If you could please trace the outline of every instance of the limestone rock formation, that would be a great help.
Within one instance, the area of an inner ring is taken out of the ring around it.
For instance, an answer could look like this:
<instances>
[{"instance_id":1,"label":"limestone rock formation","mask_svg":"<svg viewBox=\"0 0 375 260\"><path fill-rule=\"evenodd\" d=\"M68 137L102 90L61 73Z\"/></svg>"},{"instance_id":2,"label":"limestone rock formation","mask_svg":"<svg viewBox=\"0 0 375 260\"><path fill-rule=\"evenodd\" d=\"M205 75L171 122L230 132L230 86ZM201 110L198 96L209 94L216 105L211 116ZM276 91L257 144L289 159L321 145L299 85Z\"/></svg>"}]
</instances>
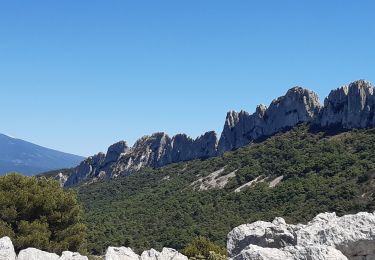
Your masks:
<instances>
[{"instance_id":1,"label":"limestone rock formation","mask_svg":"<svg viewBox=\"0 0 375 260\"><path fill-rule=\"evenodd\" d=\"M69 177L65 174L61 172L57 174L54 178L57 182L58 181L61 187L65 187L64 186L68 178Z\"/></svg>"},{"instance_id":2,"label":"limestone rock formation","mask_svg":"<svg viewBox=\"0 0 375 260\"><path fill-rule=\"evenodd\" d=\"M321 126L326 127L334 126L346 129L371 127L375 126L375 120L374 116L375 106L375 100L374 91L370 82L361 80L352 83L348 86L344 86L335 90L333 90L325 100L323 109L319 119L318 120Z\"/></svg>"},{"instance_id":3,"label":"limestone rock formation","mask_svg":"<svg viewBox=\"0 0 375 260\"><path fill-rule=\"evenodd\" d=\"M160 167L177 162L214 157L228 151L242 147L256 140L267 137L295 126L300 123L308 123L313 126L321 128L334 128L345 129L375 127L375 94L370 82L359 80L348 85L332 91L325 100L323 108L320 104L318 96L312 91L298 87L290 88L286 94L272 101L268 108L263 105L259 105L254 113L250 114L244 111L238 112L233 111L228 112L223 130L219 140L215 132L211 131L195 139L191 138L184 134L180 134L170 137L164 133L157 133L140 138L132 147L128 147L126 142L122 141L110 146L106 154L100 153L85 160L76 168L65 183L66 188L82 182L89 182L98 179L111 178L132 173L138 171L144 167Z\"/></svg>"},{"instance_id":4,"label":"limestone rock formation","mask_svg":"<svg viewBox=\"0 0 375 260\"><path fill-rule=\"evenodd\" d=\"M297 238L297 244L303 246L314 244L321 245L326 245L334 247L339 250L350 259L355 256L370 257L375 258L375 213L363 213L365 212L354 215L346 215L342 217L337 217L335 213L326 213L320 214L305 226L301 226L296 232Z\"/></svg>"},{"instance_id":5,"label":"limestone rock formation","mask_svg":"<svg viewBox=\"0 0 375 260\"><path fill-rule=\"evenodd\" d=\"M116 177L120 175L125 175L139 170L143 167L158 167L177 162L203 158L215 157L218 140L215 132L208 132L203 135L195 139L195 140L185 135L181 134L171 137L164 133L156 133L150 136L145 136L141 138L135 143L133 147L129 148L124 141L114 144L108 149L107 154L100 153L83 161L74 171L65 183L66 187L72 186L83 181Z\"/></svg>"},{"instance_id":6,"label":"limestone rock formation","mask_svg":"<svg viewBox=\"0 0 375 260\"><path fill-rule=\"evenodd\" d=\"M228 253L230 256L234 256L238 254L249 245L256 245L261 247L280 248L288 246L293 246L297 244L295 233L296 229L295 225L290 225L286 224L285 220L281 218L276 218L272 223L268 222L260 221L255 222L251 224L245 224L235 228L228 234L227 247Z\"/></svg>"},{"instance_id":7,"label":"limestone rock formation","mask_svg":"<svg viewBox=\"0 0 375 260\"><path fill-rule=\"evenodd\" d=\"M80 164L69 177L63 186L67 187L71 186L89 179L93 179L97 177L99 175L100 167L104 161L105 159L105 154L103 153L99 153L86 159L80 163Z\"/></svg>"},{"instance_id":8,"label":"limestone rock formation","mask_svg":"<svg viewBox=\"0 0 375 260\"><path fill-rule=\"evenodd\" d=\"M114 247L109 247L106 252L105 259L106 260L139 260L139 256L135 253L134 253L132 249L125 247L116 248Z\"/></svg>"},{"instance_id":9,"label":"limestone rock formation","mask_svg":"<svg viewBox=\"0 0 375 260\"><path fill-rule=\"evenodd\" d=\"M280 249L278 248L265 248L254 245L250 245L244 249L242 252L231 259L236 260L294 260L304 260L308 259L315 260L348 260L341 252L336 249L332 247L326 246L310 246L306 247L292 246L285 247Z\"/></svg>"},{"instance_id":10,"label":"limestone rock formation","mask_svg":"<svg viewBox=\"0 0 375 260\"><path fill-rule=\"evenodd\" d=\"M130 149L125 141L121 141L114 144L109 147L105 157L104 164L115 162L124 154L126 154L129 150Z\"/></svg>"},{"instance_id":11,"label":"limestone rock formation","mask_svg":"<svg viewBox=\"0 0 375 260\"><path fill-rule=\"evenodd\" d=\"M129 248L125 247L116 248L114 247L109 247L107 250L105 257L105 260L188 260L188 258L177 251L173 249L167 248L163 248L162 252L159 252L153 249L146 251L143 252L140 256L133 252L133 250Z\"/></svg>"},{"instance_id":12,"label":"limestone rock formation","mask_svg":"<svg viewBox=\"0 0 375 260\"><path fill-rule=\"evenodd\" d=\"M88 260L88 257L87 256L83 256L78 253L75 252L65 251L61 254L63 255L58 259L61 260Z\"/></svg>"},{"instance_id":13,"label":"limestone rock formation","mask_svg":"<svg viewBox=\"0 0 375 260\"><path fill-rule=\"evenodd\" d=\"M0 260L14 260L16 259L16 255L12 242L9 237L4 237L0 239Z\"/></svg>"},{"instance_id":14,"label":"limestone rock formation","mask_svg":"<svg viewBox=\"0 0 375 260\"><path fill-rule=\"evenodd\" d=\"M4 237L0 239L0 260L88 260L88 256L83 256L76 252L64 251L60 258L57 254L45 252L35 248L28 248L20 251L17 258L11 239L8 237ZM159 252L153 249L143 252L140 256L134 252L131 248L123 247L115 248L117 247L109 247L106 252L105 260L188 260L188 258L177 251L173 249L169 248L163 248L162 252Z\"/></svg>"},{"instance_id":15,"label":"limestone rock formation","mask_svg":"<svg viewBox=\"0 0 375 260\"><path fill-rule=\"evenodd\" d=\"M355 215L348 215L341 217L337 217L335 213L324 213L319 215L306 225L289 225L281 218L276 218L272 223L259 221L251 224L242 225L234 229L228 234L227 247L229 256L234 259L262 259L266 260L275 259L347 259L351 260L368 259L375 259L375 213L359 213Z\"/></svg>"},{"instance_id":16,"label":"limestone rock formation","mask_svg":"<svg viewBox=\"0 0 375 260\"><path fill-rule=\"evenodd\" d=\"M163 248L162 252L159 252L153 249L146 251L143 252L140 257L140 260L188 260L188 258L177 251L173 249L167 248Z\"/></svg>"},{"instance_id":17,"label":"limestone rock formation","mask_svg":"<svg viewBox=\"0 0 375 260\"><path fill-rule=\"evenodd\" d=\"M286 95L272 101L269 107L267 108L263 105L259 105L254 113L250 115L246 112L242 111L239 113L232 111L227 114L227 118L224 127L218 146L218 154L222 154L223 152L238 148L248 144L257 139L264 136L268 136L301 123L313 121L320 111L320 105L318 96L313 92L299 87L295 87L287 91Z\"/></svg>"},{"instance_id":18,"label":"limestone rock formation","mask_svg":"<svg viewBox=\"0 0 375 260\"><path fill-rule=\"evenodd\" d=\"M57 254L45 252L38 249L33 248L29 248L27 249L21 250L18 256L17 260L59 260L59 256Z\"/></svg>"}]
</instances>

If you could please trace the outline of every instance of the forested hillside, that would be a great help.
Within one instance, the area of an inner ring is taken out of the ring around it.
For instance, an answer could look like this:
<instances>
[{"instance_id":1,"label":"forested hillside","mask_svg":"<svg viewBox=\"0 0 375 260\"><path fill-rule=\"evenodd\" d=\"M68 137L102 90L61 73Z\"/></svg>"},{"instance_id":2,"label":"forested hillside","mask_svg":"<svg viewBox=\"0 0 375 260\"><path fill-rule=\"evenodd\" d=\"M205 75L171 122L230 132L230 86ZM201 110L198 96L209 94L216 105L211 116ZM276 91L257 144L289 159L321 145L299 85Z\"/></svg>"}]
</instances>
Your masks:
<instances>
[{"instance_id":1,"label":"forested hillside","mask_svg":"<svg viewBox=\"0 0 375 260\"><path fill-rule=\"evenodd\" d=\"M83 185L77 188L79 199L83 206L89 234L89 250L96 254L102 253L107 246L129 246L138 250L153 248L159 249L163 246L181 249L196 236L204 236L224 246L227 233L237 225L258 220L270 221L277 216L284 217L289 223L304 222L321 212L332 211L342 214L360 211L373 211L375 207L374 195L375 157L375 129L355 130L331 136L325 132L312 132L307 125L301 125L285 133L278 134L266 140L211 159L190 161L171 165L156 169L145 169L125 177ZM248 187L238 188L247 183Z\"/></svg>"}]
</instances>

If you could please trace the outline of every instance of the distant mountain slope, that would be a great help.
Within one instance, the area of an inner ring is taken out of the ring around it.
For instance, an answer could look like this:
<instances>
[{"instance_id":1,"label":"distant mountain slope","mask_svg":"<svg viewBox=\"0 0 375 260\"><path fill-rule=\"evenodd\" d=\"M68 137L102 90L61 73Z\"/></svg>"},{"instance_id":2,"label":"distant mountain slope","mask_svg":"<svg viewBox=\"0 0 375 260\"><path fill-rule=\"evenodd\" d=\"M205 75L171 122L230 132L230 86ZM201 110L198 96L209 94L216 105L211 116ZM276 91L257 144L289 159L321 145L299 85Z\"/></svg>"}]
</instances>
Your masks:
<instances>
[{"instance_id":1,"label":"distant mountain slope","mask_svg":"<svg viewBox=\"0 0 375 260\"><path fill-rule=\"evenodd\" d=\"M22 140L10 137L0 133L0 175L10 172L19 172L26 175L33 175L42 172L64 168L67 168L76 166L85 158L83 157L61 152L47 148Z\"/></svg>"}]
</instances>

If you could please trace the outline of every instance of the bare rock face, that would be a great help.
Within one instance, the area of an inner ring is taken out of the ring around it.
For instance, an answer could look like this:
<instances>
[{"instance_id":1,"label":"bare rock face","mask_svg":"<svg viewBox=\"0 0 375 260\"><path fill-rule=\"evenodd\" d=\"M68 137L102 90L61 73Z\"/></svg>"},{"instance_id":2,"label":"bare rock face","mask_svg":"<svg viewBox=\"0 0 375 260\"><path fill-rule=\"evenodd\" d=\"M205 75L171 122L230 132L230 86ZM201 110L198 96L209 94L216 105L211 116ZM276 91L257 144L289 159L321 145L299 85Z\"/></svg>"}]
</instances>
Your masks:
<instances>
[{"instance_id":1,"label":"bare rock face","mask_svg":"<svg viewBox=\"0 0 375 260\"><path fill-rule=\"evenodd\" d=\"M373 89L371 83L363 80L352 82L349 86L344 86L335 90L333 90L325 100L323 109L319 119L318 120L321 126L324 127L337 126L346 129L371 127L375 125L374 110L375 112L375 99Z\"/></svg>"},{"instance_id":2,"label":"bare rock face","mask_svg":"<svg viewBox=\"0 0 375 260\"><path fill-rule=\"evenodd\" d=\"M317 114L319 113L320 109L320 104L318 96L313 92L309 90L299 87L295 87L287 91L286 95L279 98L273 101L269 107L266 112L266 118L265 135L270 135L278 132L283 129L292 127L300 123L312 121Z\"/></svg>"},{"instance_id":3,"label":"bare rock face","mask_svg":"<svg viewBox=\"0 0 375 260\"><path fill-rule=\"evenodd\" d=\"M320 214L305 226L303 226L296 232L298 245L304 246L313 244L333 246L339 250L350 259L356 256L371 257L375 258L375 213L363 213L365 212L354 215L346 215L342 217L337 217L335 213L326 213Z\"/></svg>"},{"instance_id":4,"label":"bare rock face","mask_svg":"<svg viewBox=\"0 0 375 260\"><path fill-rule=\"evenodd\" d=\"M235 256L232 260L249 260L247 259L256 260L304 260L308 259L315 260L347 260L348 258L343 255L340 251L332 247L326 246L310 246L308 247L290 246L279 249L280 248L265 248L254 245L250 245L250 246L244 249L240 254Z\"/></svg>"},{"instance_id":5,"label":"bare rock face","mask_svg":"<svg viewBox=\"0 0 375 260\"><path fill-rule=\"evenodd\" d=\"M61 260L88 260L88 257L87 256L83 256L78 253L75 252L65 251L61 254L63 255L58 259Z\"/></svg>"},{"instance_id":6,"label":"bare rock face","mask_svg":"<svg viewBox=\"0 0 375 260\"><path fill-rule=\"evenodd\" d=\"M215 132L211 131L195 139L191 138L184 134L180 134L170 137L164 133L157 133L140 138L130 149L123 140L109 147L107 154L100 153L85 160L77 167L65 183L66 188L82 182L87 182L105 178L111 178L132 173L138 171L144 167L161 167L173 163L197 159L204 159L220 155L227 151L239 148L251 143L257 139L264 138L293 127L300 123L309 123L320 128L334 128L345 129L375 127L375 94L370 82L360 80L332 91L325 100L323 108L320 104L318 96L312 91L298 87L290 88L286 94L272 101L268 108L263 105L259 105L254 113L250 114L244 111L238 112L233 111L228 112L219 141Z\"/></svg>"},{"instance_id":7,"label":"bare rock face","mask_svg":"<svg viewBox=\"0 0 375 260\"><path fill-rule=\"evenodd\" d=\"M59 260L59 256L57 254L45 252L34 248L27 248L29 249L21 250L18 256L17 260Z\"/></svg>"},{"instance_id":8,"label":"bare rock face","mask_svg":"<svg viewBox=\"0 0 375 260\"><path fill-rule=\"evenodd\" d=\"M242 111L239 113L233 111L228 113L225 124L219 143L218 150L218 154L221 154L227 151L241 147L248 144L257 139L264 136L268 136L301 123L313 121L320 111L320 105L318 96L313 92L299 87L295 87L287 91L286 95L272 101L269 107L267 108L263 105L259 105L256 110L256 112L250 115L246 112Z\"/></svg>"},{"instance_id":9,"label":"bare rock face","mask_svg":"<svg viewBox=\"0 0 375 260\"><path fill-rule=\"evenodd\" d=\"M173 249L167 248L163 248L162 252L159 252L153 249L146 251L143 252L140 256L133 252L130 248L123 247L117 248L112 247L108 248L105 256L105 260L188 260L188 258L177 251Z\"/></svg>"},{"instance_id":10,"label":"bare rock face","mask_svg":"<svg viewBox=\"0 0 375 260\"><path fill-rule=\"evenodd\" d=\"M163 248L162 252L159 252L153 249L146 251L143 252L140 257L140 260L188 260L188 258L177 251L173 249L167 248Z\"/></svg>"},{"instance_id":11,"label":"bare rock face","mask_svg":"<svg viewBox=\"0 0 375 260\"><path fill-rule=\"evenodd\" d=\"M258 221L251 224L246 224L235 228L228 234L227 247L228 253L230 256L234 256L240 253L244 249L250 245L255 245L263 247L276 248L281 248L286 246L295 245L297 244L295 233L296 228L295 226L286 224L284 219L280 218L276 218L272 223L268 222Z\"/></svg>"},{"instance_id":12,"label":"bare rock face","mask_svg":"<svg viewBox=\"0 0 375 260\"><path fill-rule=\"evenodd\" d=\"M11 239L8 237L4 237L0 239L0 260L14 260L16 259L16 255Z\"/></svg>"},{"instance_id":13,"label":"bare rock face","mask_svg":"<svg viewBox=\"0 0 375 260\"><path fill-rule=\"evenodd\" d=\"M166 133L156 133L150 136L145 136L141 138L135 143L133 147L129 148L124 140L109 147L107 154L100 153L85 160L79 165L65 183L65 187L69 187L84 181L91 181L97 179L112 178L138 171L144 167L161 167L169 164L188 160L209 158L215 156L217 147L218 140L215 132L208 132L194 140L186 135L180 134L170 138Z\"/></svg>"},{"instance_id":14,"label":"bare rock face","mask_svg":"<svg viewBox=\"0 0 375 260\"><path fill-rule=\"evenodd\" d=\"M100 171L100 168L103 163L105 159L105 154L103 153L99 153L86 159L80 163L80 164L75 170L68 178L64 185L65 187L69 187L82 182L86 180L95 178L99 175Z\"/></svg>"},{"instance_id":15,"label":"bare rock face","mask_svg":"<svg viewBox=\"0 0 375 260\"><path fill-rule=\"evenodd\" d=\"M234 259L325 259L347 259L351 260L368 259L375 259L375 213L359 213L355 215L348 215L341 217L337 217L335 213L324 213L319 215L306 225L287 225L283 219L277 218L273 223L259 221L254 223L240 226L232 230L228 235L227 247L229 256Z\"/></svg>"},{"instance_id":16,"label":"bare rock face","mask_svg":"<svg viewBox=\"0 0 375 260\"><path fill-rule=\"evenodd\" d=\"M114 144L109 147L105 157L104 164L110 163L112 162L116 162L122 155L127 153L130 149L125 141L121 141Z\"/></svg>"},{"instance_id":17,"label":"bare rock face","mask_svg":"<svg viewBox=\"0 0 375 260\"><path fill-rule=\"evenodd\" d=\"M125 247L116 248L114 247L109 247L106 252L105 259L106 260L139 260L139 255L135 254L132 249Z\"/></svg>"},{"instance_id":18,"label":"bare rock face","mask_svg":"<svg viewBox=\"0 0 375 260\"><path fill-rule=\"evenodd\" d=\"M58 181L60 185L60 187L64 187L65 184L68 179L68 175L65 174L61 172L57 174L54 178L54 180Z\"/></svg>"}]
</instances>

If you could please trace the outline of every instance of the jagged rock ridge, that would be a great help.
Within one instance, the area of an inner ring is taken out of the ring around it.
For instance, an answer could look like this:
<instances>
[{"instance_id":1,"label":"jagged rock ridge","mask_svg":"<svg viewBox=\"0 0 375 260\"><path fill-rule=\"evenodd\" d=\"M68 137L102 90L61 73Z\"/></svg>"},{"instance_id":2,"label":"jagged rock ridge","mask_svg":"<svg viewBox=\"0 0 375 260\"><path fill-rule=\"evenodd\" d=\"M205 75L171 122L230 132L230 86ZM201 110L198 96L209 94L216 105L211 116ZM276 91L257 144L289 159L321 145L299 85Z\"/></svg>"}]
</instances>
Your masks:
<instances>
[{"instance_id":1,"label":"jagged rock ridge","mask_svg":"<svg viewBox=\"0 0 375 260\"><path fill-rule=\"evenodd\" d=\"M315 126L326 128L332 127L344 129L375 127L375 94L370 82L360 80L332 91L326 99L323 106L321 106L317 94L309 90L298 87L290 88L285 95L272 101L269 107L260 104L252 115L242 110L240 113L234 111L228 112L222 134L219 139L215 132L211 131L195 139L191 138L184 134L179 134L171 137L164 133L156 133L150 136L144 136L135 143L133 147L128 147L126 142L122 141L109 147L107 154L101 153L88 158L78 166L66 181L65 186L72 186L81 182L93 181L97 179L110 178L128 174L139 170L143 167L161 167L173 163L197 159L204 159L223 154L225 152L242 147L260 138L270 136L281 131L291 128L300 123L310 123Z\"/></svg>"},{"instance_id":2,"label":"jagged rock ridge","mask_svg":"<svg viewBox=\"0 0 375 260\"><path fill-rule=\"evenodd\" d=\"M123 141L110 146L106 154L100 153L85 160L76 168L74 173L66 180L65 186L70 186L86 180L91 180L107 178L111 178L137 171L146 166L151 167L160 167L168 164L202 158L208 158L216 155L218 139L214 131L208 132L194 140L184 134L179 134L171 138L166 133L156 133L150 136L145 136L140 139L130 148Z\"/></svg>"},{"instance_id":3,"label":"jagged rock ridge","mask_svg":"<svg viewBox=\"0 0 375 260\"><path fill-rule=\"evenodd\" d=\"M244 111L238 112L232 111L228 113L222 134L218 146L218 154L221 154L227 151L241 147L248 144L252 141L264 136L269 136L284 129L289 128L301 123L312 121L318 114L320 110L320 105L318 96L313 92L299 87L295 87L287 91L285 96L280 97L272 102L268 108L264 105L260 105L256 108L256 112L251 115Z\"/></svg>"}]
</instances>

